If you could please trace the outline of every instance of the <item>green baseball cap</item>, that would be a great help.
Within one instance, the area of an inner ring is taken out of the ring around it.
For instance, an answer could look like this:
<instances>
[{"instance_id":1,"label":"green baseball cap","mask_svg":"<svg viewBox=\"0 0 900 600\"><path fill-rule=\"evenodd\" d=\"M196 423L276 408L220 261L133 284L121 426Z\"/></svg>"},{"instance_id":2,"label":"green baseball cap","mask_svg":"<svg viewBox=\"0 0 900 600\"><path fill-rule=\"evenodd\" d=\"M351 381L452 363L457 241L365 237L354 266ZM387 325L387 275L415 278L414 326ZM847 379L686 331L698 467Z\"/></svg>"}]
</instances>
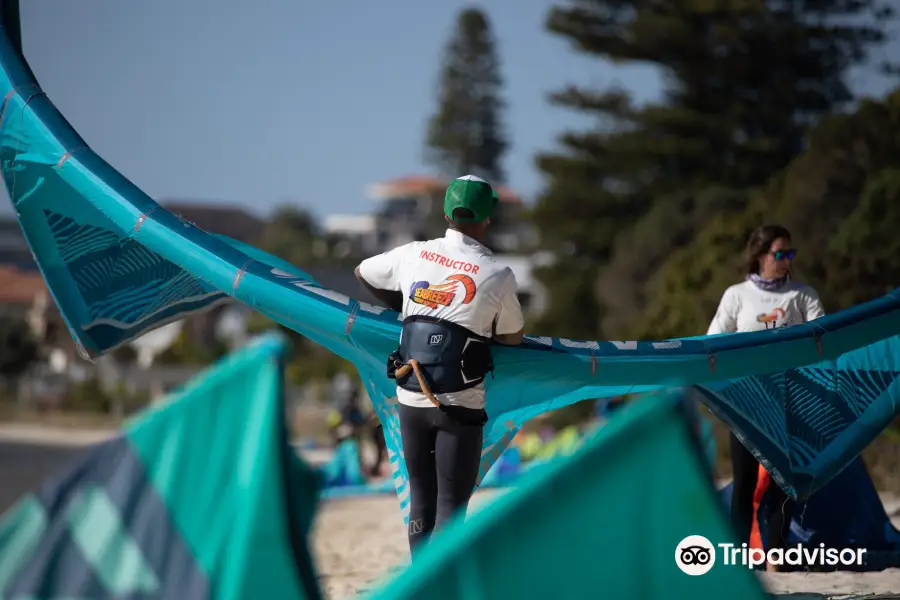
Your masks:
<instances>
[{"instance_id":1,"label":"green baseball cap","mask_svg":"<svg viewBox=\"0 0 900 600\"><path fill-rule=\"evenodd\" d=\"M491 216L499 200L498 195L486 181L474 175L466 175L452 181L447 188L444 203L444 212L448 219L459 222L481 222ZM458 208L464 208L473 212L474 218L453 219L453 211Z\"/></svg>"}]
</instances>

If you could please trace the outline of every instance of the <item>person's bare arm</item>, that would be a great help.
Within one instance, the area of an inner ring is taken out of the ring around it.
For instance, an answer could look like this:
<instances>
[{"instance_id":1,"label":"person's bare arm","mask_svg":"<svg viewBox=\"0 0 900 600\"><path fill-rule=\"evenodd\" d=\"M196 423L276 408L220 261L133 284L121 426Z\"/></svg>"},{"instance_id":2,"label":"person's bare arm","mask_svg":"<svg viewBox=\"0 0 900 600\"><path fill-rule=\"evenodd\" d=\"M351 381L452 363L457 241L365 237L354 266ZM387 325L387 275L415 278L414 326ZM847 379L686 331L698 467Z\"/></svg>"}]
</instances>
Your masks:
<instances>
[{"instance_id":1,"label":"person's bare arm","mask_svg":"<svg viewBox=\"0 0 900 600\"><path fill-rule=\"evenodd\" d=\"M524 329L522 329L517 332L506 334L494 334L493 339L499 343L506 345L520 345L524 338Z\"/></svg>"},{"instance_id":2,"label":"person's bare arm","mask_svg":"<svg viewBox=\"0 0 900 600\"><path fill-rule=\"evenodd\" d=\"M356 267L354 273L357 278L368 291L376 298L393 310L401 313L403 304L403 296L402 292L382 289L377 288L368 283L361 275L359 267Z\"/></svg>"}]
</instances>

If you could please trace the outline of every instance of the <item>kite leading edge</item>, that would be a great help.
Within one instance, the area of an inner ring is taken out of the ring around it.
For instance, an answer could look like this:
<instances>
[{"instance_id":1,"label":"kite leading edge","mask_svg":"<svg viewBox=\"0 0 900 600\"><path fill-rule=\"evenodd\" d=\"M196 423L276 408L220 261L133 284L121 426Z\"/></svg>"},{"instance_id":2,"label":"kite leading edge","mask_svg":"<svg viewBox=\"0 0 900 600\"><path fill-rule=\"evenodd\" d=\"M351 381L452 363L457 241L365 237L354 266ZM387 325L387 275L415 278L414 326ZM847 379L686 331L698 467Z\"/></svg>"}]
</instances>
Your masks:
<instances>
[{"instance_id":1,"label":"kite leading edge","mask_svg":"<svg viewBox=\"0 0 900 600\"><path fill-rule=\"evenodd\" d=\"M258 249L203 230L161 207L90 148L41 90L22 53L16 0L0 0L0 95L0 157L4 182L30 248L67 326L84 358L97 357L165 324L229 301L240 301L355 364L384 428L396 487L404 513L407 507L406 469L400 454L394 382L385 376L385 358L396 348L400 330L397 312L358 301L321 286L301 270ZM672 387L700 385L705 403L754 446L788 492L801 497L819 488L851 461L880 430L877 426L893 411L894 375L848 401L853 388L832 389L834 406L852 403L854 416L818 448L799 450L786 433L786 423L794 416L781 397L772 396L766 406L749 410L734 391L742 385L764 385L767 378L808 376L814 369L858 378L862 372L899 373L900 289L870 302L801 325L769 331L655 341L581 341L531 335L521 347L495 349L496 379L487 381L490 419L485 429L480 478L484 476L525 421L547 411L583 400Z\"/></svg>"}]
</instances>

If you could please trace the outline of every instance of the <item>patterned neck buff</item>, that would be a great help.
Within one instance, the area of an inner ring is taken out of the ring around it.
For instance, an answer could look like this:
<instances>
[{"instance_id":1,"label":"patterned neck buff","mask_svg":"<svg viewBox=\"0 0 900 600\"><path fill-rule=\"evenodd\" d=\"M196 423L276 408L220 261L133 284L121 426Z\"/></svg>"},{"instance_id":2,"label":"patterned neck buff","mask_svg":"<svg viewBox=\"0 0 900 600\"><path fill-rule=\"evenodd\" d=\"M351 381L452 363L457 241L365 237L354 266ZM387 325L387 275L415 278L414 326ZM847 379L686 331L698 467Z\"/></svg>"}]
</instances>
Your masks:
<instances>
[{"instance_id":1,"label":"patterned neck buff","mask_svg":"<svg viewBox=\"0 0 900 600\"><path fill-rule=\"evenodd\" d=\"M788 279L787 275L783 277L775 279L765 279L756 273L748 275L747 279L751 281L760 289L767 291L775 291L784 286Z\"/></svg>"}]
</instances>

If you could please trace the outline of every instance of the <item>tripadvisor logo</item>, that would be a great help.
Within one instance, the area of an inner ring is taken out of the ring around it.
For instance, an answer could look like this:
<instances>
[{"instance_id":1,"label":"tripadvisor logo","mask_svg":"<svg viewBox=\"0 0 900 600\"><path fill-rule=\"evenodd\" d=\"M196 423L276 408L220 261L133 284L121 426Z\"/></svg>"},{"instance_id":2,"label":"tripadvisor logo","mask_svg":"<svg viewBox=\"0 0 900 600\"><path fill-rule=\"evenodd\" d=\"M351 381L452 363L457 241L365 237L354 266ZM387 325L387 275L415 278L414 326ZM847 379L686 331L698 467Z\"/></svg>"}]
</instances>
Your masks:
<instances>
[{"instance_id":1,"label":"tripadvisor logo","mask_svg":"<svg viewBox=\"0 0 900 600\"><path fill-rule=\"evenodd\" d=\"M685 573L692 576L697 576L705 574L710 571L716 562L715 547L707 538L697 535L692 535L685 538L677 545L675 553L675 560L678 567Z\"/></svg>"},{"instance_id":2,"label":"tripadvisor logo","mask_svg":"<svg viewBox=\"0 0 900 600\"><path fill-rule=\"evenodd\" d=\"M828 548L822 543L817 546L805 546L800 544L784 549L775 548L765 552L759 548L749 548L745 542L739 548L731 543L721 543L717 546L722 549L723 559L723 565L743 565L752 568L768 563L777 566L790 565L795 566L806 565L810 566L863 565L864 561L863 557L867 550L862 548Z\"/></svg>"},{"instance_id":3,"label":"tripadvisor logo","mask_svg":"<svg viewBox=\"0 0 900 600\"><path fill-rule=\"evenodd\" d=\"M730 543L720 543L715 545L706 538L698 535L690 535L682 540L677 546L675 552L676 565L686 574L696 576L708 573L716 563L716 548L720 548L722 556L721 564L728 566L744 566L751 569L768 563L777 566L789 565L796 566L805 565L810 566L863 565L866 549L858 548L827 548L823 543L817 546L804 546L800 544L786 549L771 549L767 552L758 548L751 548L745 543L740 546Z\"/></svg>"}]
</instances>

